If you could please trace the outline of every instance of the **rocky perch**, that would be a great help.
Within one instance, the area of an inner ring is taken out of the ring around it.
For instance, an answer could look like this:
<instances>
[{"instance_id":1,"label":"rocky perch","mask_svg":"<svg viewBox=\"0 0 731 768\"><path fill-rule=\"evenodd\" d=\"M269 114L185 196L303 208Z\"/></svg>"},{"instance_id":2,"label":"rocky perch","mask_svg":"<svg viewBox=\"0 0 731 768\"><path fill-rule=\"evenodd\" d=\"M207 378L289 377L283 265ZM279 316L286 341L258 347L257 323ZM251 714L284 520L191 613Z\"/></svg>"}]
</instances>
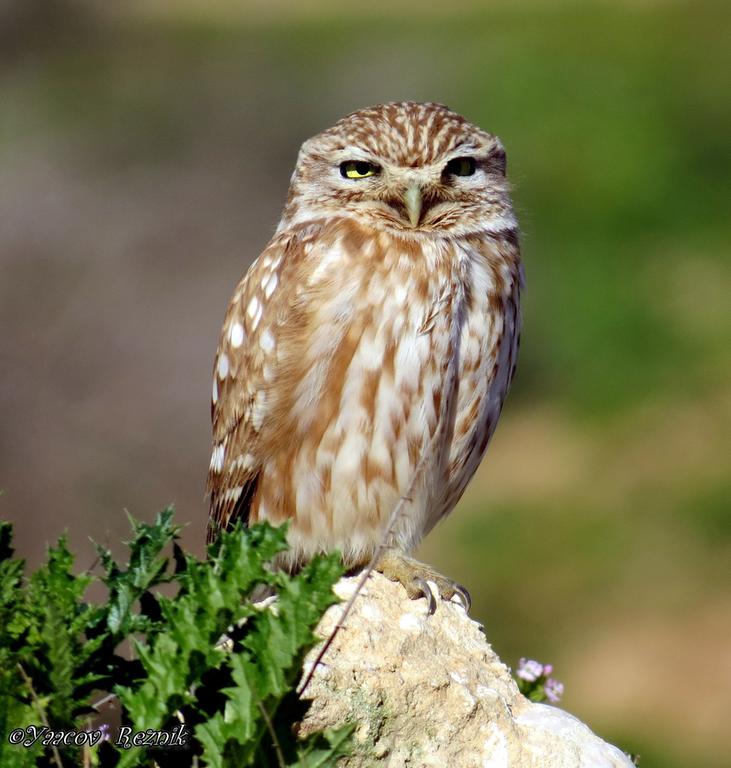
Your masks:
<instances>
[{"instance_id":1,"label":"rocky perch","mask_svg":"<svg viewBox=\"0 0 731 768\"><path fill-rule=\"evenodd\" d=\"M455 768L546 768L633 767L632 760L618 749L598 738L584 723L557 707L532 702L521 695L508 669L490 648L481 625L469 618L459 603L441 601L434 615L427 616L426 600L409 600L402 587L375 573L356 601L347 621L308 686L306 695L313 703L302 725L303 734L348 722L356 722L354 755L342 761L342 766L364 768L373 766ZM326 637L341 616L343 604L329 608L317 631ZM355 588L357 578L343 578L336 586L336 593L346 600ZM318 648L308 655L304 671L309 672Z\"/></svg>"}]
</instances>

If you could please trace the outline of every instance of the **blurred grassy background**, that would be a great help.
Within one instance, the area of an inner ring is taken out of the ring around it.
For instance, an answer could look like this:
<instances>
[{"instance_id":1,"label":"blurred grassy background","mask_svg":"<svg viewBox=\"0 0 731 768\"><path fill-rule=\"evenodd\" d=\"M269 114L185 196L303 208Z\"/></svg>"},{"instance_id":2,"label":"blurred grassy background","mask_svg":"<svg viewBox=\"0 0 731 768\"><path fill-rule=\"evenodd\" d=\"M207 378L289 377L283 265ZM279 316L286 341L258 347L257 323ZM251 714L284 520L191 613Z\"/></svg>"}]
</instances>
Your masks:
<instances>
[{"instance_id":1,"label":"blurred grassy background","mask_svg":"<svg viewBox=\"0 0 731 768\"><path fill-rule=\"evenodd\" d=\"M486 461L455 514L423 545L421 555L468 586L492 644L508 663L526 655L553 662L568 691L562 704L604 736L643 756L642 768L725 765L731 746L726 720L731 672L729 385L729 5L718 2L529 3L367 4L271 2L132 2L115 6L83 0L18 0L0 8L0 356L5 373L0 380L0 515L15 521L19 550L32 561L67 527L76 550L93 555L86 537L115 542L128 531L122 508L144 518L173 500L189 546L202 553L210 373L220 323L235 282L274 231L299 143L354 108L394 99L441 100L504 139L523 229L527 278L524 339L517 381Z\"/></svg>"}]
</instances>

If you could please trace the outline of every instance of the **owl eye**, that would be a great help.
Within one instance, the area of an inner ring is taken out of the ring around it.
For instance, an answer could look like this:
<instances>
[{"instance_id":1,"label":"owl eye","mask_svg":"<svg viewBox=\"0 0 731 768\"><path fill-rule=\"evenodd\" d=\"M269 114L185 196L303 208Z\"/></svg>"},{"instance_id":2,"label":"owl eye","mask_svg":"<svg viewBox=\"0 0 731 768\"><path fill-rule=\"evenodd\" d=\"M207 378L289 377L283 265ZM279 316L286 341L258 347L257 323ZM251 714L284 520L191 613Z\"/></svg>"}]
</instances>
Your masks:
<instances>
[{"instance_id":1,"label":"owl eye","mask_svg":"<svg viewBox=\"0 0 731 768\"><path fill-rule=\"evenodd\" d=\"M474 174L476 169L476 162L474 158L470 157L459 157L449 161L445 167L444 173L448 175L463 176L469 176Z\"/></svg>"},{"instance_id":2,"label":"owl eye","mask_svg":"<svg viewBox=\"0 0 731 768\"><path fill-rule=\"evenodd\" d=\"M376 175L381 171L378 165L365 161L347 161L340 164L340 173L344 178L353 179L360 179Z\"/></svg>"}]
</instances>

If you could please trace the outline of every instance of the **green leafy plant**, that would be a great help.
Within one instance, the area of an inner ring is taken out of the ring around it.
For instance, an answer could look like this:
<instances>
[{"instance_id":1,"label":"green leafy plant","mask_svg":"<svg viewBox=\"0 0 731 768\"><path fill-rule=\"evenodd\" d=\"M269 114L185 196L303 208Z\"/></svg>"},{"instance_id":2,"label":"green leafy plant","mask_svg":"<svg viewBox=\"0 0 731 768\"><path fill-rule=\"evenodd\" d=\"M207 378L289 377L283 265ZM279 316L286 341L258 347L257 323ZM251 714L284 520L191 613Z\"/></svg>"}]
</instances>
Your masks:
<instances>
[{"instance_id":1,"label":"green leafy plant","mask_svg":"<svg viewBox=\"0 0 731 768\"><path fill-rule=\"evenodd\" d=\"M223 533L209 549L208 559L201 561L181 550L169 508L152 525L133 520L127 567L117 564L109 550L98 546L103 581L108 593L104 604L85 603L84 594L97 577L87 572L76 576L65 536L49 550L47 562L26 580L23 562L13 556L10 524L0 524L0 735L0 765L9 767L82 765L119 766L234 766L326 768L348 753L351 725L298 739L293 730L308 708L295 692L305 654L317 642L313 630L325 610L337 600L331 587L343 572L337 554L316 557L294 577L271 568L271 560L286 548L286 529L264 524ZM92 704L105 696L117 698L123 727L116 733L100 720ZM82 733L74 744L45 745L43 739L63 731ZM267 607L256 606L250 599L253 590L265 588L277 596ZM130 740L121 736L149 731L164 734L146 739L147 745L126 747Z\"/></svg>"}]
</instances>

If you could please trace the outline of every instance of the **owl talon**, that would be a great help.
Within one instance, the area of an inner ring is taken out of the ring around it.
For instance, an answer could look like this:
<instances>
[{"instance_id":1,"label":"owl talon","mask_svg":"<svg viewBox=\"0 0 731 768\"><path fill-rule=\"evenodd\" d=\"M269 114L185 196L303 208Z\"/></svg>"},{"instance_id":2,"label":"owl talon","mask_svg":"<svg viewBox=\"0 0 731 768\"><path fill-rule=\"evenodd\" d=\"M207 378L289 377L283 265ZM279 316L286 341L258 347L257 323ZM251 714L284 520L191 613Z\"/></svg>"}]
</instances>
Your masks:
<instances>
[{"instance_id":1,"label":"owl talon","mask_svg":"<svg viewBox=\"0 0 731 768\"><path fill-rule=\"evenodd\" d=\"M391 580L400 582L406 590L408 597L412 599L419 599L424 597L427 601L429 615L433 614L437 607L437 600L429 581L434 583L442 599L449 600L455 595L468 613L471 603L470 594L464 587L446 578L428 566L413 559L395 550L387 550L381 557L375 569Z\"/></svg>"},{"instance_id":2,"label":"owl talon","mask_svg":"<svg viewBox=\"0 0 731 768\"><path fill-rule=\"evenodd\" d=\"M460 603L463 607L466 613L469 613L471 606L471 598L470 594L466 588L459 584L455 583L454 586L454 596L456 596Z\"/></svg>"},{"instance_id":3,"label":"owl talon","mask_svg":"<svg viewBox=\"0 0 731 768\"><path fill-rule=\"evenodd\" d=\"M412 590L408 590L406 591L412 599L417 599L422 596L427 600L428 610L428 615L432 615L435 613L437 605L436 599L427 581L420 577L415 577L412 583L413 584ZM414 595L410 594L413 589Z\"/></svg>"}]
</instances>

